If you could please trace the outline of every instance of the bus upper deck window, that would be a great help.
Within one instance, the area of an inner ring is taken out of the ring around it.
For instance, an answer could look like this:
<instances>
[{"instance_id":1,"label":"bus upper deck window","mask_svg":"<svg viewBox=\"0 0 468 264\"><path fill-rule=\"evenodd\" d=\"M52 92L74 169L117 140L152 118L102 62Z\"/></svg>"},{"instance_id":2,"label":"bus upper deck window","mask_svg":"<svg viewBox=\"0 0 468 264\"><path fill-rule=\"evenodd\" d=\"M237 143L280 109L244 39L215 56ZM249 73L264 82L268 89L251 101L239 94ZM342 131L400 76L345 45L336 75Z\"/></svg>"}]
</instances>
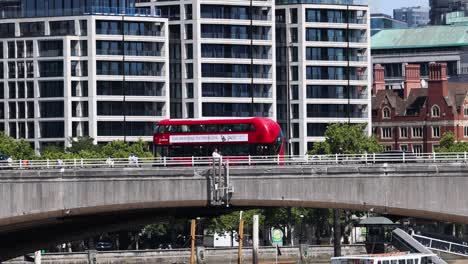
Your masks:
<instances>
[{"instance_id":1,"label":"bus upper deck window","mask_svg":"<svg viewBox=\"0 0 468 264\"><path fill-rule=\"evenodd\" d=\"M407 264L414 264L413 260L412 259L408 259L407 262Z\"/></svg>"},{"instance_id":2,"label":"bus upper deck window","mask_svg":"<svg viewBox=\"0 0 468 264\"><path fill-rule=\"evenodd\" d=\"M400 260L399 259L398 264L406 264L404 259Z\"/></svg>"}]
</instances>

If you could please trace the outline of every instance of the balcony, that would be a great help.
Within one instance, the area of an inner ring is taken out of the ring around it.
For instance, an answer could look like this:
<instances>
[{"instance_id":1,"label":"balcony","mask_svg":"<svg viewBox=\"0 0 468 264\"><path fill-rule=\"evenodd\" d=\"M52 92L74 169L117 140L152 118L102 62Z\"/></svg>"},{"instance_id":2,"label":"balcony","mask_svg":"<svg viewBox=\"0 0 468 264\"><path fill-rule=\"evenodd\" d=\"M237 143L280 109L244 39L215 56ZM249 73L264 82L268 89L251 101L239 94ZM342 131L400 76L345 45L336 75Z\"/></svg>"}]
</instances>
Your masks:
<instances>
[{"instance_id":1,"label":"balcony","mask_svg":"<svg viewBox=\"0 0 468 264\"><path fill-rule=\"evenodd\" d=\"M251 38L250 34L246 33L232 33L212 32L202 32L202 38L210 38L231 39L249 39ZM271 40L271 35L267 34L254 34L256 33L252 34L252 38L255 40Z\"/></svg>"},{"instance_id":2,"label":"balcony","mask_svg":"<svg viewBox=\"0 0 468 264\"><path fill-rule=\"evenodd\" d=\"M204 72L202 77L209 78L251 78L251 74L250 73L242 72L207 72L209 73ZM267 79L271 79L272 75L269 73L253 73L253 78Z\"/></svg>"}]
</instances>

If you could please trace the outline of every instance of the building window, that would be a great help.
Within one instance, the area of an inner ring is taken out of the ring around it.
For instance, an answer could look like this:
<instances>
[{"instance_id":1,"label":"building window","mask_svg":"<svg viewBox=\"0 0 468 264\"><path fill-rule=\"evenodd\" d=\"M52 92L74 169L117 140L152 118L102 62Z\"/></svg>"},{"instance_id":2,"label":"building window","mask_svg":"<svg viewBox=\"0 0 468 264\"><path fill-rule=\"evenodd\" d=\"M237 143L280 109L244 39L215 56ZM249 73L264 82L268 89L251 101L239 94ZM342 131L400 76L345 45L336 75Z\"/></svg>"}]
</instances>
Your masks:
<instances>
[{"instance_id":1,"label":"building window","mask_svg":"<svg viewBox=\"0 0 468 264\"><path fill-rule=\"evenodd\" d=\"M464 128L464 137L468 137L468 126L467 126L465 127Z\"/></svg>"},{"instance_id":2,"label":"building window","mask_svg":"<svg viewBox=\"0 0 468 264\"><path fill-rule=\"evenodd\" d=\"M433 138L439 138L440 136L440 127L432 127L432 134Z\"/></svg>"},{"instance_id":3,"label":"building window","mask_svg":"<svg viewBox=\"0 0 468 264\"><path fill-rule=\"evenodd\" d=\"M468 105L464 107L464 116L467 117L468 117Z\"/></svg>"},{"instance_id":4,"label":"building window","mask_svg":"<svg viewBox=\"0 0 468 264\"><path fill-rule=\"evenodd\" d=\"M386 107L382 110L383 119L389 119L390 117L390 109Z\"/></svg>"},{"instance_id":5,"label":"building window","mask_svg":"<svg viewBox=\"0 0 468 264\"><path fill-rule=\"evenodd\" d=\"M392 146L390 145L383 145L383 150L386 151L391 151L392 150Z\"/></svg>"},{"instance_id":6,"label":"building window","mask_svg":"<svg viewBox=\"0 0 468 264\"><path fill-rule=\"evenodd\" d=\"M392 128L382 128L382 138L387 139L392 138Z\"/></svg>"},{"instance_id":7,"label":"building window","mask_svg":"<svg viewBox=\"0 0 468 264\"><path fill-rule=\"evenodd\" d=\"M440 117L440 108L437 106L433 106L432 109L432 117Z\"/></svg>"},{"instance_id":8,"label":"building window","mask_svg":"<svg viewBox=\"0 0 468 264\"><path fill-rule=\"evenodd\" d=\"M412 130L412 137L415 138L422 138L423 134L423 130L422 127L413 127Z\"/></svg>"},{"instance_id":9,"label":"building window","mask_svg":"<svg viewBox=\"0 0 468 264\"><path fill-rule=\"evenodd\" d=\"M400 150L406 152L408 151L408 145L400 145Z\"/></svg>"},{"instance_id":10,"label":"building window","mask_svg":"<svg viewBox=\"0 0 468 264\"><path fill-rule=\"evenodd\" d=\"M401 129L400 127L400 138L407 138L408 136L408 131L406 127L402 127Z\"/></svg>"},{"instance_id":11,"label":"building window","mask_svg":"<svg viewBox=\"0 0 468 264\"><path fill-rule=\"evenodd\" d=\"M418 154L422 153L423 150L422 145L413 145L413 152Z\"/></svg>"}]
</instances>

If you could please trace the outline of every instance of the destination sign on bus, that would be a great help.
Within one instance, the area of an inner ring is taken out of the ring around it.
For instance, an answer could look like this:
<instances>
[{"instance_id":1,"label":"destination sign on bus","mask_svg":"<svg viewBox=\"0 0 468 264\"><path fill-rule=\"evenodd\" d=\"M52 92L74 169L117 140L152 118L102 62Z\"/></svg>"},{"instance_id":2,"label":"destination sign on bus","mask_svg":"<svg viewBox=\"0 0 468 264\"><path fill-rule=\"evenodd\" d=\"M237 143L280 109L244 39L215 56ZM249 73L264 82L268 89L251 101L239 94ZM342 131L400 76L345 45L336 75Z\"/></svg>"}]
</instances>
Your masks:
<instances>
[{"instance_id":1,"label":"destination sign on bus","mask_svg":"<svg viewBox=\"0 0 468 264\"><path fill-rule=\"evenodd\" d=\"M170 144L179 143L214 143L221 142L219 143L226 142L248 142L248 134L213 134L211 135L170 135L169 140Z\"/></svg>"}]
</instances>

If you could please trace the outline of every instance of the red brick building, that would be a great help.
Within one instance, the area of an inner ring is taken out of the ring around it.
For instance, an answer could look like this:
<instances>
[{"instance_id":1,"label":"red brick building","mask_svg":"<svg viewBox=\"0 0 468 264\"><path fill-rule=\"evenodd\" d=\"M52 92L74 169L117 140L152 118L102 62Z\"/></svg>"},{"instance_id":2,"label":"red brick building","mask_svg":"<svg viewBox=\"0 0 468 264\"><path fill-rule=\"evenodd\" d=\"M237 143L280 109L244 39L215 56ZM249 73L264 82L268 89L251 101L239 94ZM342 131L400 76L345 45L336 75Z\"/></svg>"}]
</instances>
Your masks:
<instances>
[{"instance_id":1,"label":"red brick building","mask_svg":"<svg viewBox=\"0 0 468 264\"><path fill-rule=\"evenodd\" d=\"M447 68L445 63L430 63L429 68L429 78L427 88L423 88L421 84L419 65L406 65L405 70L405 81L401 90L385 90L384 68L378 64L374 68L374 78L372 102L372 111L373 133L386 150L405 150L420 153L432 152L439 143L441 136L448 131L453 131L457 140L462 141L468 141L468 83L449 83L447 79Z\"/></svg>"}]
</instances>

